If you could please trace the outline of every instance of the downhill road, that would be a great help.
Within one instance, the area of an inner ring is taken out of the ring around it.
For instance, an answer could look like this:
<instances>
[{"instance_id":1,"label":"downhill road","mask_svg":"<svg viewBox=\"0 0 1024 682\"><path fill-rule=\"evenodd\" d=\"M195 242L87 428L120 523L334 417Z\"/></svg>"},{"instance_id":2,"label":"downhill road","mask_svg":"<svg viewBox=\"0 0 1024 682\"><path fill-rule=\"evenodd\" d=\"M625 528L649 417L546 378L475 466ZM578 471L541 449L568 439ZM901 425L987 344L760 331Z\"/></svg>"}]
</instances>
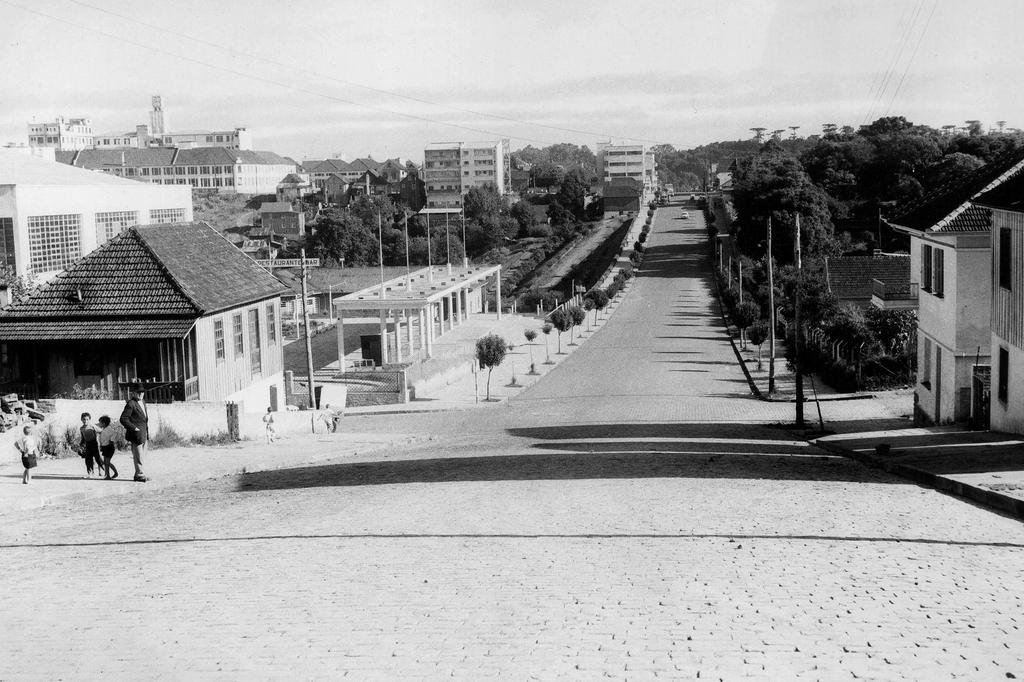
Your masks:
<instances>
[{"instance_id":1,"label":"downhill road","mask_svg":"<svg viewBox=\"0 0 1024 682\"><path fill-rule=\"evenodd\" d=\"M92 678L104 674L132 678L267 677L594 679L598 677L694 679L996 678L1023 677L1024 528L1019 523L818 450L779 428L757 424L788 419L793 407L751 399L711 300L700 216L683 221L674 207L658 211L644 270L610 320L572 356L507 406L459 413L346 418L346 429L433 433L431 444L324 465L245 474L187 487L6 515L0 525L0 570L8 579L0 598L0 678ZM833 418L876 419L871 406L829 406Z\"/></svg>"}]
</instances>

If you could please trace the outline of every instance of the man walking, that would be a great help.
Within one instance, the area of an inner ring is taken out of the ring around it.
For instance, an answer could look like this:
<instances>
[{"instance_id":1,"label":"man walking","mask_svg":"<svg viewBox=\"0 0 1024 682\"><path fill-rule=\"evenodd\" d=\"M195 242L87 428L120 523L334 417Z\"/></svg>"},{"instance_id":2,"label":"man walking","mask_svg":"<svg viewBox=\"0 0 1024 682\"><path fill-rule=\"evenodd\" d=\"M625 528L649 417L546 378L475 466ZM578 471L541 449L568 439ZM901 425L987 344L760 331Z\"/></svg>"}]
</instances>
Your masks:
<instances>
[{"instance_id":1,"label":"man walking","mask_svg":"<svg viewBox=\"0 0 1024 682\"><path fill-rule=\"evenodd\" d=\"M125 437L130 445L135 469L134 482L145 482L149 480L144 474L141 460L148 438L148 415L143 399L143 391L141 385L136 384L131 387L129 394L129 398L121 415L120 422L125 427Z\"/></svg>"}]
</instances>

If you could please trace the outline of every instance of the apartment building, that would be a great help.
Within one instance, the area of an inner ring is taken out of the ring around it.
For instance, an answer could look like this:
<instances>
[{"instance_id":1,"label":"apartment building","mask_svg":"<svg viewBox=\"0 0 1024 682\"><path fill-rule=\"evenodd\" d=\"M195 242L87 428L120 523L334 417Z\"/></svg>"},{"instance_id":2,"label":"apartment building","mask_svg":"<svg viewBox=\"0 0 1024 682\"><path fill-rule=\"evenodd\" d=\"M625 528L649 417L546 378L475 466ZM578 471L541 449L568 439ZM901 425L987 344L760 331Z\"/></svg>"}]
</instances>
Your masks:
<instances>
[{"instance_id":1,"label":"apartment building","mask_svg":"<svg viewBox=\"0 0 1024 682\"><path fill-rule=\"evenodd\" d=\"M192 199L189 187L159 187L72 167L19 152L0 149L0 264L13 268L17 274L49 278L131 226L187 221L192 220Z\"/></svg>"},{"instance_id":2,"label":"apartment building","mask_svg":"<svg viewBox=\"0 0 1024 682\"><path fill-rule=\"evenodd\" d=\"M425 147L422 177L425 186L426 206L423 212L427 214L458 214L462 209L462 198L471 187L493 186L502 196L510 191L509 140L498 141L434 143Z\"/></svg>"},{"instance_id":3,"label":"apartment building","mask_svg":"<svg viewBox=\"0 0 1024 682\"><path fill-rule=\"evenodd\" d=\"M159 185L186 185L194 188L214 190L220 193L261 194L274 194L281 180L297 170L294 163L272 152L228 149L223 147L175 148L170 146L144 149L127 148L121 149L87 149L59 156L60 161L78 167Z\"/></svg>"},{"instance_id":4,"label":"apartment building","mask_svg":"<svg viewBox=\"0 0 1024 682\"><path fill-rule=\"evenodd\" d=\"M62 151L73 151L91 147L93 138L92 123L89 118L69 118L59 117L51 122L28 124L29 147L38 147L51 148Z\"/></svg>"},{"instance_id":5,"label":"apartment building","mask_svg":"<svg viewBox=\"0 0 1024 682\"><path fill-rule=\"evenodd\" d=\"M616 178L631 178L642 183L645 192L651 192L658 186L656 168L656 162L654 152L643 145L614 145L609 142L597 144L598 166L602 169L604 182L609 183Z\"/></svg>"}]
</instances>

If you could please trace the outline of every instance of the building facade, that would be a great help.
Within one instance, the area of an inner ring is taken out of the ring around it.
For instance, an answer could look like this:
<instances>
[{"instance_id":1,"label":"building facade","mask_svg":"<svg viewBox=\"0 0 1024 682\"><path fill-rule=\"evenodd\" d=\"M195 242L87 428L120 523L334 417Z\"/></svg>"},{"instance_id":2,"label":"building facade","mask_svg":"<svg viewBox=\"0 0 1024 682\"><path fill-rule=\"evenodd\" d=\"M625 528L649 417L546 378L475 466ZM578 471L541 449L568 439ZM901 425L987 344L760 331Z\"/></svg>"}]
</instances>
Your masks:
<instances>
[{"instance_id":1,"label":"building facade","mask_svg":"<svg viewBox=\"0 0 1024 682\"><path fill-rule=\"evenodd\" d=\"M287 176L295 172L296 168L293 163L272 152L262 151L233 150L222 147L203 147L201 148L95 149L81 150L62 160L73 166L158 185L184 185L192 188L214 190L220 193L261 194L275 194L279 183Z\"/></svg>"},{"instance_id":2,"label":"building facade","mask_svg":"<svg viewBox=\"0 0 1024 682\"><path fill-rule=\"evenodd\" d=\"M29 147L42 147L51 148L61 151L72 151L91 147L93 143L93 135L91 119L85 118L69 118L59 117L51 122L28 124Z\"/></svg>"},{"instance_id":3,"label":"building facade","mask_svg":"<svg viewBox=\"0 0 1024 682\"><path fill-rule=\"evenodd\" d=\"M428 214L458 214L462 209L462 197L473 187L492 186L501 196L509 192L511 177L509 165L508 140L483 142L434 143L425 148L424 164L421 171L425 194L425 207L423 212Z\"/></svg>"},{"instance_id":4,"label":"building facade","mask_svg":"<svg viewBox=\"0 0 1024 682\"><path fill-rule=\"evenodd\" d=\"M971 202L977 196L998 186L1024 168L1024 158L1018 154L991 161L976 171L946 182L888 221L893 229L910 237L911 281L918 288L918 373L915 389L915 417L921 421L937 424L985 420L976 407L984 403L976 392L975 376L987 376L990 366L992 299L991 281L987 274L991 268L991 212Z\"/></svg>"},{"instance_id":5,"label":"building facade","mask_svg":"<svg viewBox=\"0 0 1024 682\"><path fill-rule=\"evenodd\" d=\"M608 183L617 178L629 178L641 182L645 192L653 192L658 186L655 155L653 151L648 149L643 145L614 145L610 143L599 143L597 147L598 165L602 170L604 183Z\"/></svg>"},{"instance_id":6,"label":"building facade","mask_svg":"<svg viewBox=\"0 0 1024 682\"><path fill-rule=\"evenodd\" d=\"M0 263L14 268L17 274L48 278L72 265L76 261L131 226L186 221L192 220L192 192L186 187L157 187L99 174L15 152L0 150Z\"/></svg>"}]
</instances>

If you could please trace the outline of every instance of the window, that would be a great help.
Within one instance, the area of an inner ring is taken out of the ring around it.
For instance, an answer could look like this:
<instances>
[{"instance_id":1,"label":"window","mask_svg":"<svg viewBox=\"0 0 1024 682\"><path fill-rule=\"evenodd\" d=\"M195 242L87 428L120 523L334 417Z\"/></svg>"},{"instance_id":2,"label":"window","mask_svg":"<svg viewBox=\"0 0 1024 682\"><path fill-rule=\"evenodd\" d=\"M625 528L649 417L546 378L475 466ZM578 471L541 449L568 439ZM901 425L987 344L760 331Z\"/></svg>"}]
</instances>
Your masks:
<instances>
[{"instance_id":1,"label":"window","mask_svg":"<svg viewBox=\"0 0 1024 682\"><path fill-rule=\"evenodd\" d=\"M242 313L236 313L232 316L231 321L233 327L232 331L234 335L235 343L235 357L241 357L245 350L245 342L244 331L242 328Z\"/></svg>"},{"instance_id":2,"label":"window","mask_svg":"<svg viewBox=\"0 0 1024 682\"><path fill-rule=\"evenodd\" d=\"M254 308L248 311L248 327L250 351L250 368L252 377L260 375L262 370L261 363L261 345L260 336L259 313L258 308Z\"/></svg>"},{"instance_id":3,"label":"window","mask_svg":"<svg viewBox=\"0 0 1024 682\"><path fill-rule=\"evenodd\" d=\"M95 215L96 231L97 244L102 244L116 236L129 227L138 223L138 213L135 211L118 211L116 212L100 212Z\"/></svg>"},{"instance_id":4,"label":"window","mask_svg":"<svg viewBox=\"0 0 1024 682\"><path fill-rule=\"evenodd\" d=\"M933 251L934 256L932 291L936 297L943 297L944 293L944 250L939 248L934 248Z\"/></svg>"},{"instance_id":5,"label":"window","mask_svg":"<svg viewBox=\"0 0 1024 682\"><path fill-rule=\"evenodd\" d=\"M215 356L217 361L223 361L225 358L225 351L224 334L223 321L219 319L214 321L214 330Z\"/></svg>"},{"instance_id":6,"label":"window","mask_svg":"<svg viewBox=\"0 0 1024 682\"><path fill-rule=\"evenodd\" d=\"M174 209L149 209L149 215L150 223L155 224L164 224L178 222L183 222L185 219L185 208L176 208Z\"/></svg>"},{"instance_id":7,"label":"window","mask_svg":"<svg viewBox=\"0 0 1024 682\"><path fill-rule=\"evenodd\" d=\"M145 167L144 167L142 168L141 169L141 175L146 176L150 175L150 169Z\"/></svg>"},{"instance_id":8,"label":"window","mask_svg":"<svg viewBox=\"0 0 1024 682\"><path fill-rule=\"evenodd\" d=\"M27 220L29 237L30 267L33 272L38 273L66 269L73 261L81 256L80 239L80 215L74 214L57 215L29 216Z\"/></svg>"},{"instance_id":9,"label":"window","mask_svg":"<svg viewBox=\"0 0 1024 682\"><path fill-rule=\"evenodd\" d=\"M1012 290L1012 233L1010 228L1000 228L999 233L999 284L1001 288L1008 290Z\"/></svg>"},{"instance_id":10,"label":"window","mask_svg":"<svg viewBox=\"0 0 1024 682\"><path fill-rule=\"evenodd\" d=\"M921 255L921 289L925 291L931 291L932 279L932 247L928 245L923 245Z\"/></svg>"},{"instance_id":11,"label":"window","mask_svg":"<svg viewBox=\"0 0 1024 682\"><path fill-rule=\"evenodd\" d=\"M15 252L13 218L0 218L0 266L15 267Z\"/></svg>"},{"instance_id":12,"label":"window","mask_svg":"<svg viewBox=\"0 0 1024 682\"><path fill-rule=\"evenodd\" d=\"M268 342L273 344L277 341L276 318L274 303L267 303L266 308L267 334Z\"/></svg>"},{"instance_id":13,"label":"window","mask_svg":"<svg viewBox=\"0 0 1024 682\"><path fill-rule=\"evenodd\" d=\"M923 348L920 372L921 379L920 383L925 387L931 389L931 343L930 339L923 339Z\"/></svg>"},{"instance_id":14,"label":"window","mask_svg":"<svg viewBox=\"0 0 1024 682\"><path fill-rule=\"evenodd\" d=\"M1008 402L1008 386L1009 356L1007 348L1000 347L998 358L998 399L1004 403Z\"/></svg>"}]
</instances>

